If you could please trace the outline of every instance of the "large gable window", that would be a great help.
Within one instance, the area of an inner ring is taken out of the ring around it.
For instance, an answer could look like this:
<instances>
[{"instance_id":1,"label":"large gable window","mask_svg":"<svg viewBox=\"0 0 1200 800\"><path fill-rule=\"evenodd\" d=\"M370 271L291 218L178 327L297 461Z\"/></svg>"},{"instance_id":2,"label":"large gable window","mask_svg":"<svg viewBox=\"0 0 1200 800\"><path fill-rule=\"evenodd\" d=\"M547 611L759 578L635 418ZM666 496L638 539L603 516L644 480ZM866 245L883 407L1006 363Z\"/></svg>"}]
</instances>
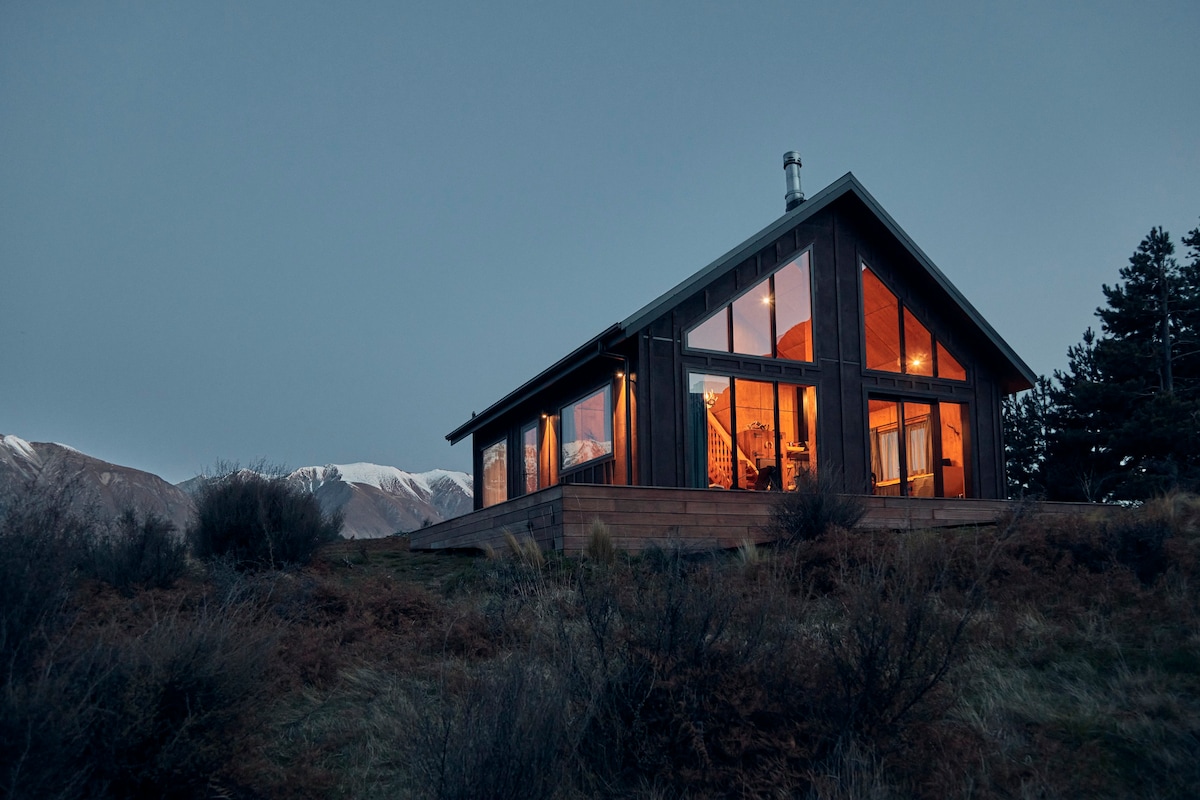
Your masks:
<instances>
[{"instance_id":1,"label":"large gable window","mask_svg":"<svg viewBox=\"0 0 1200 800\"><path fill-rule=\"evenodd\" d=\"M590 461L613 454L613 431L612 392L610 386L606 386L564 407L561 412L561 462L563 471L568 470Z\"/></svg>"},{"instance_id":2,"label":"large gable window","mask_svg":"<svg viewBox=\"0 0 1200 800\"><path fill-rule=\"evenodd\" d=\"M806 251L706 318L686 333L685 342L689 349L714 351L768 358L813 362L810 252Z\"/></svg>"},{"instance_id":3,"label":"large gable window","mask_svg":"<svg viewBox=\"0 0 1200 800\"><path fill-rule=\"evenodd\" d=\"M966 370L932 334L929 330L884 284L867 265L863 263L862 272L863 324L865 347L865 364L867 369L933 377L951 380L966 381Z\"/></svg>"}]
</instances>

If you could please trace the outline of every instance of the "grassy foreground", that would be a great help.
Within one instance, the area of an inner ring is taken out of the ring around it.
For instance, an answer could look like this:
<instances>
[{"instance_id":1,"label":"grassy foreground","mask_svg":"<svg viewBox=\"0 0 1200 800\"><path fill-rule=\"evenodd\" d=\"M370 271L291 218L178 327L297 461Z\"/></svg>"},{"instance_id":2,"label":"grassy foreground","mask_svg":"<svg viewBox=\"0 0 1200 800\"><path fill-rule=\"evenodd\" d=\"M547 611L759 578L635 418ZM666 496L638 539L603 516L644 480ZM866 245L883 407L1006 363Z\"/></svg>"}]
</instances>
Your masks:
<instances>
[{"instance_id":1,"label":"grassy foreground","mask_svg":"<svg viewBox=\"0 0 1200 800\"><path fill-rule=\"evenodd\" d=\"M61 601L31 622L3 615L4 688L0 703L0 797L442 798L713 797L934 798L1193 797L1200 774L1200 499L1178 494L1111 520L1014 518L991 528L899 534L830 531L814 540L714 555L656 551L634 558L612 551L599 524L586 557L542 555L519 544L493 557L408 553L400 541L335 543L305 569L251 574L196 564L170 588L123 590L73 572Z\"/></svg>"}]
</instances>

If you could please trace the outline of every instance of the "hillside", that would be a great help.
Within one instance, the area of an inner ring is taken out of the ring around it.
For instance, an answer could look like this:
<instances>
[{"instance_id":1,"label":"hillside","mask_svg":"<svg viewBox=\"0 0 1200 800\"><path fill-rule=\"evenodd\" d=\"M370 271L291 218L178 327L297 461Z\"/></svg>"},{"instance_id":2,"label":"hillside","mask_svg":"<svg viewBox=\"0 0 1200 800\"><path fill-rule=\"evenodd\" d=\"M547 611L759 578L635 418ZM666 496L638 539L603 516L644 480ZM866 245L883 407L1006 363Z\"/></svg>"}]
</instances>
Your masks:
<instances>
[{"instance_id":1,"label":"hillside","mask_svg":"<svg viewBox=\"0 0 1200 800\"><path fill-rule=\"evenodd\" d=\"M28 648L4 659L14 691L0 695L0 764L9 764L9 797L435 797L573 800L584 797L639 798L1190 798L1200 777L1200 498L1179 494L1118 516L1041 519L1018 514L996 526L899 534L828 529L814 539L723 554L655 550L634 558L608 549L602 523L580 560L538 553L518 544L492 557L407 552L403 539L334 542L305 570L248 574L198 564L173 587L123 594L82 572L38 573L45 586L65 585L67 605L26 625ZM0 613L10 621L34 619L4 592L13 569L27 569L7 546L19 533L0 525Z\"/></svg>"},{"instance_id":2,"label":"hillside","mask_svg":"<svg viewBox=\"0 0 1200 800\"><path fill-rule=\"evenodd\" d=\"M91 505L99 515L110 519L130 507L144 514L151 513L169 520L181 531L188 523L192 513L191 499L185 492L152 473L114 464L95 458L66 445L56 443L28 442L14 435L0 435L0 490L10 489L28 480L38 478L61 484L70 482L77 502L81 505Z\"/></svg>"}]
</instances>

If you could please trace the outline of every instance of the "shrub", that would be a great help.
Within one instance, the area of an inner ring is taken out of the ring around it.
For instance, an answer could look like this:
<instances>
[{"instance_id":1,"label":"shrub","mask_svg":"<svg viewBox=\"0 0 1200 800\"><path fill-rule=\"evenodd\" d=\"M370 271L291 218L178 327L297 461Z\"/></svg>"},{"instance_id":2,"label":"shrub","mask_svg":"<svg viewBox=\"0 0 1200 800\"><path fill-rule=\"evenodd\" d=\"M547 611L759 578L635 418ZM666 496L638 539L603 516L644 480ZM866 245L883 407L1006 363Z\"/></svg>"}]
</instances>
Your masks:
<instances>
[{"instance_id":1,"label":"shrub","mask_svg":"<svg viewBox=\"0 0 1200 800\"><path fill-rule=\"evenodd\" d=\"M130 594L135 587L156 588L170 588L184 573L186 566L186 546L172 522L151 513L140 520L134 510L128 509L120 516L108 536L98 537L92 543L92 568L96 577L108 583L126 594Z\"/></svg>"},{"instance_id":2,"label":"shrub","mask_svg":"<svg viewBox=\"0 0 1200 800\"><path fill-rule=\"evenodd\" d=\"M13 798L201 797L215 774L226 768L239 750L236 724L262 686L261 678L269 651L271 633L254 622L252 610L220 604L214 608L202 605L193 612L175 611L158 618L137 635L114 625L62 642L52 668L41 669L0 692L0 795Z\"/></svg>"},{"instance_id":3,"label":"shrub","mask_svg":"<svg viewBox=\"0 0 1200 800\"><path fill-rule=\"evenodd\" d=\"M95 525L92 516L75 510L75 486L71 483L29 481L13 488L0 497L0 683L31 664L37 653L57 629L65 625L69 615L68 603L76 571L81 565L86 543L93 534Z\"/></svg>"},{"instance_id":4,"label":"shrub","mask_svg":"<svg viewBox=\"0 0 1200 800\"><path fill-rule=\"evenodd\" d=\"M783 543L818 539L834 527L851 529L860 521L866 509L858 496L839 494L833 476L826 470L818 474L802 471L797 479L795 490L778 495L773 508L770 529L774 536Z\"/></svg>"},{"instance_id":5,"label":"shrub","mask_svg":"<svg viewBox=\"0 0 1200 800\"><path fill-rule=\"evenodd\" d=\"M240 569L276 568L289 564L307 564L321 545L338 538L342 524L340 512L326 517L314 495L279 478L269 478L247 470L240 470L206 482L200 489L196 498L196 520L189 530L189 538L196 555L201 558L227 558Z\"/></svg>"}]
</instances>

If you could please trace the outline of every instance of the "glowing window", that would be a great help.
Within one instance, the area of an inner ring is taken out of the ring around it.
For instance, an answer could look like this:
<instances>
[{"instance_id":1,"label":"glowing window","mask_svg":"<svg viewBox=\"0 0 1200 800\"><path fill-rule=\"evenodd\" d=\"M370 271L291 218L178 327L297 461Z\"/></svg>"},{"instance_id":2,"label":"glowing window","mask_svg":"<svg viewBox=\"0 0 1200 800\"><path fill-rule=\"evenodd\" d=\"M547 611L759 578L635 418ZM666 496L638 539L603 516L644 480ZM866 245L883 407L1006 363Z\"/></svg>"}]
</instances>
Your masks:
<instances>
[{"instance_id":1,"label":"glowing window","mask_svg":"<svg viewBox=\"0 0 1200 800\"><path fill-rule=\"evenodd\" d=\"M937 344L937 367L938 377L953 380L966 381L966 369L950 354L939 341Z\"/></svg>"},{"instance_id":2,"label":"glowing window","mask_svg":"<svg viewBox=\"0 0 1200 800\"><path fill-rule=\"evenodd\" d=\"M501 503L508 499L507 488L507 446L505 441L501 440L485 448L482 454L483 490L482 507L487 507Z\"/></svg>"},{"instance_id":3,"label":"glowing window","mask_svg":"<svg viewBox=\"0 0 1200 800\"><path fill-rule=\"evenodd\" d=\"M890 291L867 265L862 264L863 333L866 369L934 377L962 381L966 380L966 370L931 333L910 309L902 305L896 295Z\"/></svg>"},{"instance_id":4,"label":"glowing window","mask_svg":"<svg viewBox=\"0 0 1200 800\"><path fill-rule=\"evenodd\" d=\"M899 303L895 295L889 291L865 264L862 270L862 283L866 362L867 369L895 372L901 372L900 318Z\"/></svg>"},{"instance_id":5,"label":"glowing window","mask_svg":"<svg viewBox=\"0 0 1200 800\"><path fill-rule=\"evenodd\" d=\"M930 333L913 315L906 307L904 313L904 330L905 372L916 375L933 376L934 372L934 363L933 340Z\"/></svg>"}]
</instances>

